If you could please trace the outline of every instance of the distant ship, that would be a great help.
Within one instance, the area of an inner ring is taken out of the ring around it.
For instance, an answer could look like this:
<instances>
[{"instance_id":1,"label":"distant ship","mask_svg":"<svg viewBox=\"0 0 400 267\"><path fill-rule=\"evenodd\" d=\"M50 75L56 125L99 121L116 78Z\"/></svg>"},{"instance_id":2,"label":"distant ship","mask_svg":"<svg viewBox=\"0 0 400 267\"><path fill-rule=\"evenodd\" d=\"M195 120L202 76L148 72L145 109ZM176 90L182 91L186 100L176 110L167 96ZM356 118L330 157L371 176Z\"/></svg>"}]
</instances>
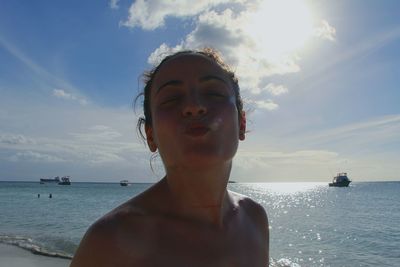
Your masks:
<instances>
[{"instance_id":1,"label":"distant ship","mask_svg":"<svg viewBox=\"0 0 400 267\"><path fill-rule=\"evenodd\" d=\"M332 183L329 183L329 186L332 187L348 187L351 182L351 180L347 177L347 173L338 173L337 176L334 177Z\"/></svg>"},{"instance_id":2,"label":"distant ship","mask_svg":"<svg viewBox=\"0 0 400 267\"><path fill-rule=\"evenodd\" d=\"M60 178L61 177L57 176L53 178L40 178L40 183L43 184L47 182L50 183L58 183L60 182Z\"/></svg>"},{"instance_id":3,"label":"distant ship","mask_svg":"<svg viewBox=\"0 0 400 267\"><path fill-rule=\"evenodd\" d=\"M62 185L71 185L70 176L64 176L60 179L62 180L57 184Z\"/></svg>"},{"instance_id":4,"label":"distant ship","mask_svg":"<svg viewBox=\"0 0 400 267\"><path fill-rule=\"evenodd\" d=\"M121 180L120 183L121 186L126 186L130 185L130 182L127 180Z\"/></svg>"}]
</instances>

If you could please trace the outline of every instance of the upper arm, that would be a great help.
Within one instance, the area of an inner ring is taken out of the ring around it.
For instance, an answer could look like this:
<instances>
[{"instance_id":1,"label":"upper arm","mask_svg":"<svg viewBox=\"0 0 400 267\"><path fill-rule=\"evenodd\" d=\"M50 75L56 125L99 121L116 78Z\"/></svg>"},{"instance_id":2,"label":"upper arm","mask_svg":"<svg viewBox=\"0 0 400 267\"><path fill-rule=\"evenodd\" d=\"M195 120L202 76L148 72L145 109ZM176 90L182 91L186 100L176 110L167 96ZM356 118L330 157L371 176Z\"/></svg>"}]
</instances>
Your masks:
<instances>
[{"instance_id":1,"label":"upper arm","mask_svg":"<svg viewBox=\"0 0 400 267\"><path fill-rule=\"evenodd\" d=\"M94 266L98 267L105 266L111 266L115 265L109 261L115 256L115 251L113 251L113 238L111 233L109 229L105 223L97 222L92 225L86 233L81 242L75 254L71 263L70 267L87 267Z\"/></svg>"},{"instance_id":2,"label":"upper arm","mask_svg":"<svg viewBox=\"0 0 400 267\"><path fill-rule=\"evenodd\" d=\"M266 256L268 260L268 265L269 263L269 224L267 214L264 208L260 205L259 212L259 214L260 230L265 238L265 244Z\"/></svg>"},{"instance_id":3,"label":"upper arm","mask_svg":"<svg viewBox=\"0 0 400 267\"><path fill-rule=\"evenodd\" d=\"M258 226L260 232L264 239L263 242L265 245L266 255L269 260L269 224L267 214L263 206L257 203L255 203L255 217L256 223Z\"/></svg>"},{"instance_id":4,"label":"upper arm","mask_svg":"<svg viewBox=\"0 0 400 267\"><path fill-rule=\"evenodd\" d=\"M70 267L92 267L129 266L142 266L147 257L149 251L146 240L146 235L149 223L143 223L143 216L137 216L137 214L129 212L121 208L111 212L93 224L88 230L84 236L72 260Z\"/></svg>"},{"instance_id":5,"label":"upper arm","mask_svg":"<svg viewBox=\"0 0 400 267\"><path fill-rule=\"evenodd\" d=\"M260 243L263 250L264 257L269 261L269 224L267 214L263 206L256 202L250 199L246 199L246 210L248 215L255 226L256 229L259 237L260 237Z\"/></svg>"}]
</instances>

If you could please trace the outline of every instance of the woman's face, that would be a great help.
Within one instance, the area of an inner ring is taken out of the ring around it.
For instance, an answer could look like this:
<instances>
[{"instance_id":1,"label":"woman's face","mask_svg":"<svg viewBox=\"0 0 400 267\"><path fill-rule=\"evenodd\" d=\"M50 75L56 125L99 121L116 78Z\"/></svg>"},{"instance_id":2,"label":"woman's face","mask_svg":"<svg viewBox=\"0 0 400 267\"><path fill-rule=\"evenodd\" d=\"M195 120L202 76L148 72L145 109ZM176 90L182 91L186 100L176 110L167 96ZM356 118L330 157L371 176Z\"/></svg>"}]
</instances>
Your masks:
<instances>
[{"instance_id":1,"label":"woman's face","mask_svg":"<svg viewBox=\"0 0 400 267\"><path fill-rule=\"evenodd\" d=\"M193 54L178 55L162 64L154 78L150 94L150 105L152 120L152 125L146 127L146 133L149 146L153 153L157 148L166 168L171 168L203 166L231 161L237 150L239 139L244 139L245 122L244 115L239 117L236 105L235 94L231 81L225 72L215 63L203 55Z\"/></svg>"}]
</instances>

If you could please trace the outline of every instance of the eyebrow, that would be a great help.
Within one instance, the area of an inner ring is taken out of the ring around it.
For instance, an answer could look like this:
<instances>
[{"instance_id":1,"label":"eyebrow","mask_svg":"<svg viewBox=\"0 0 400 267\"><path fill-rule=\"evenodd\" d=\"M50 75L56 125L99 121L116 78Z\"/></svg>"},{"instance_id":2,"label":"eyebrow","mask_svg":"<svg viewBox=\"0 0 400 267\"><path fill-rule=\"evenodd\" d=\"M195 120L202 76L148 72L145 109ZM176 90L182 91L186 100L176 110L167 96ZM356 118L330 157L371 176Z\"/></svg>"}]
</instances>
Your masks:
<instances>
[{"instance_id":1,"label":"eyebrow","mask_svg":"<svg viewBox=\"0 0 400 267\"><path fill-rule=\"evenodd\" d=\"M202 77L198 80L201 82L206 82L211 80L215 80L220 81L227 85L229 85L227 81L220 77L213 75L207 75ZM183 81L179 80L170 80L162 85L157 89L156 94L160 92L164 87L171 86L178 86L183 84Z\"/></svg>"},{"instance_id":2,"label":"eyebrow","mask_svg":"<svg viewBox=\"0 0 400 267\"><path fill-rule=\"evenodd\" d=\"M182 81L178 80L171 80L167 82L162 85L157 89L156 94L160 92L160 90L164 88L164 87L177 85L182 85L183 83Z\"/></svg>"},{"instance_id":3,"label":"eyebrow","mask_svg":"<svg viewBox=\"0 0 400 267\"><path fill-rule=\"evenodd\" d=\"M203 82L213 80L217 80L222 82L226 84L227 85L229 85L227 81L221 77L213 75L206 75L208 76L204 76L199 79L200 82Z\"/></svg>"}]
</instances>

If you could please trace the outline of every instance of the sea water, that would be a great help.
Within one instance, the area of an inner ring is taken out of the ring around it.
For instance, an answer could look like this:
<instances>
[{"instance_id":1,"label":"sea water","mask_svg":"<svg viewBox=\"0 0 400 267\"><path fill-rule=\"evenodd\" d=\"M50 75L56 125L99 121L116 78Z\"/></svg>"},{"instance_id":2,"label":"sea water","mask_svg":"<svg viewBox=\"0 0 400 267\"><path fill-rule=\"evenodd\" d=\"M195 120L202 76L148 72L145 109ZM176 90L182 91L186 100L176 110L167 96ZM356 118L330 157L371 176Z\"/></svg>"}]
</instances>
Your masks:
<instances>
[{"instance_id":1,"label":"sea water","mask_svg":"<svg viewBox=\"0 0 400 267\"><path fill-rule=\"evenodd\" d=\"M347 188L333 188L324 183L230 183L228 189L249 196L263 205L268 213L270 228L270 248L271 266L400 266L400 182L364 182L353 183ZM54 184L42 184L31 182L0 182L0 242L17 245L40 254L71 258L83 235L91 223L118 205L148 188L151 184L135 184L125 187L115 184L85 183L73 183L69 186L62 186Z\"/></svg>"}]
</instances>

